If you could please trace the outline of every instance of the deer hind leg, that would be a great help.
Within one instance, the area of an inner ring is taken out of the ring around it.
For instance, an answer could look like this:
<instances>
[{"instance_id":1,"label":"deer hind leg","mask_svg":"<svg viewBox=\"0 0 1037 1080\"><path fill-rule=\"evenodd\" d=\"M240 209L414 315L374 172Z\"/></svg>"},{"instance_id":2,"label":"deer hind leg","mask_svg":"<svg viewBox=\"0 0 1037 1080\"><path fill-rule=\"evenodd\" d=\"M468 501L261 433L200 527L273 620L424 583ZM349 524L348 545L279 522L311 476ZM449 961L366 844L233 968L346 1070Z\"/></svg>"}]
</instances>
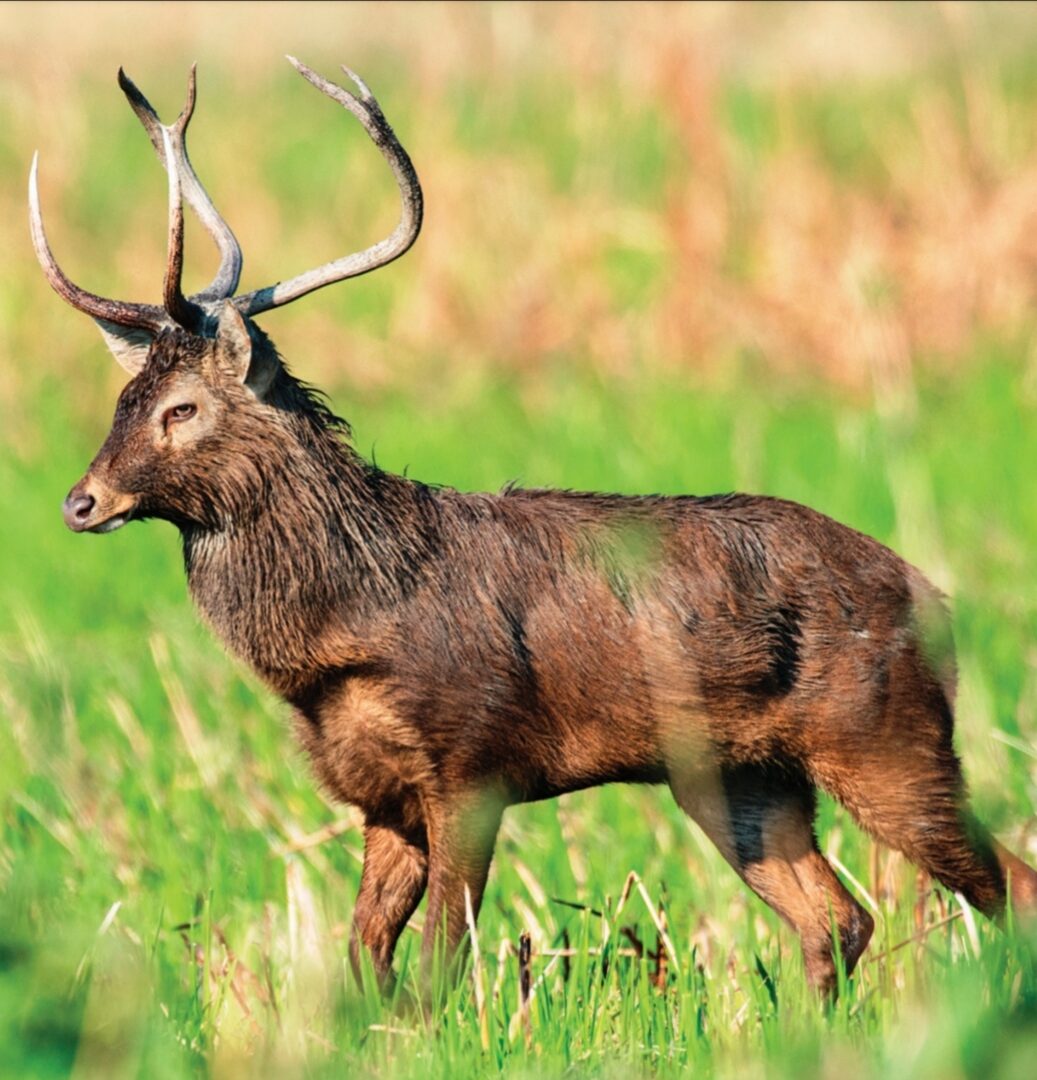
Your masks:
<instances>
[{"instance_id":1,"label":"deer hind leg","mask_svg":"<svg viewBox=\"0 0 1037 1080\"><path fill-rule=\"evenodd\" d=\"M361 883L354 910L349 952L353 973L359 982L361 976L360 949L366 947L380 983L386 990L392 982L391 965L396 942L417 906L426 888L428 859L424 836L409 835L397 825L389 826L370 822L365 826L365 848Z\"/></svg>"},{"instance_id":2,"label":"deer hind leg","mask_svg":"<svg viewBox=\"0 0 1037 1080\"><path fill-rule=\"evenodd\" d=\"M828 768L818 782L846 805L862 827L882 842L897 850L948 888L963 895L971 905L995 920L1004 912L1007 884L1010 880L1012 905L1021 912L1037 913L1037 873L993 839L969 811L965 783L948 734L944 739L912 739L914 745L893 745L854 762L852 768Z\"/></svg>"},{"instance_id":3,"label":"deer hind leg","mask_svg":"<svg viewBox=\"0 0 1037 1080\"><path fill-rule=\"evenodd\" d=\"M852 972L873 931L873 919L842 884L818 849L813 829L815 791L803 777L770 765L752 765L721 769L709 778L700 774L669 778L678 803L698 824L751 889L771 906L800 936L808 981L825 996L835 994L837 975L833 945L833 927L838 933L841 954L847 975Z\"/></svg>"},{"instance_id":4,"label":"deer hind leg","mask_svg":"<svg viewBox=\"0 0 1037 1080\"><path fill-rule=\"evenodd\" d=\"M887 845L898 850L948 888L961 893L971 905L996 920L1004 910L1009 880L1013 904L1020 911L1037 913L1037 873L997 843L971 813L960 764L953 746L952 682L946 678L941 681L918 649L903 649L890 657L883 668L882 693L873 715L864 714L851 722L819 724L805 758L810 778L842 802L868 832Z\"/></svg>"}]
</instances>

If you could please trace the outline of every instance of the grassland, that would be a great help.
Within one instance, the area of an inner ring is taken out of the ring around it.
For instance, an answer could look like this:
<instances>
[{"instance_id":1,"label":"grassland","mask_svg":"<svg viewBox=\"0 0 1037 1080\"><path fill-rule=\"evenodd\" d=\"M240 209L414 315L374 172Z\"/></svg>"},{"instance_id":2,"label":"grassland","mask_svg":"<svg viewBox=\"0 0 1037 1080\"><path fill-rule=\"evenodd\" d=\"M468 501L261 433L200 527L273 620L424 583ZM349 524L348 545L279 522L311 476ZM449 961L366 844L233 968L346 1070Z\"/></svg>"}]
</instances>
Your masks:
<instances>
[{"instance_id":1,"label":"grassland","mask_svg":"<svg viewBox=\"0 0 1037 1080\"><path fill-rule=\"evenodd\" d=\"M762 491L804 501L898 548L952 593L961 676L958 741L979 812L1008 843L1037 860L1037 365L1034 333L1037 185L1037 26L1006 8L843 10L843 66L818 73L805 10L655 8L390 7L376 30L362 8L316 7L304 32L281 9L261 8L247 30L226 7L98 8L88 23L64 6L4 8L0 110L0 410L0 1074L13 1076L356 1075L451 1077L488 1074L1030 1077L1037 1048L1037 967L1024 931L996 932L823 802L818 825L822 847L878 918L867 959L829 1011L807 994L795 942L660 790L612 787L508 811L479 927L479 958L430 1014L413 1007L416 932L401 941L399 1000L387 1005L347 976L343 949L361 864L358 818L323 799L292 745L284 710L199 625L185 594L176 534L163 524L135 525L109 537L73 537L60 525L59 502L103 438L121 377L91 328L45 289L25 239L23 182L32 148L41 147L44 203L58 256L89 288L145 298L158 292L164 198L160 170L109 76L123 62L166 115L178 105L187 60L202 62L193 159L247 247L250 288L365 242L393 221L392 186L361 136L276 61L287 50L330 72L343 59L366 75L414 156L428 190L429 222L417 249L398 267L311 298L265 323L298 372L328 388L363 450L385 467L470 490L520 483L628 491ZM523 1023L515 951L522 931L531 934L534 999ZM210 252L193 233L189 273L201 281Z\"/></svg>"}]
</instances>

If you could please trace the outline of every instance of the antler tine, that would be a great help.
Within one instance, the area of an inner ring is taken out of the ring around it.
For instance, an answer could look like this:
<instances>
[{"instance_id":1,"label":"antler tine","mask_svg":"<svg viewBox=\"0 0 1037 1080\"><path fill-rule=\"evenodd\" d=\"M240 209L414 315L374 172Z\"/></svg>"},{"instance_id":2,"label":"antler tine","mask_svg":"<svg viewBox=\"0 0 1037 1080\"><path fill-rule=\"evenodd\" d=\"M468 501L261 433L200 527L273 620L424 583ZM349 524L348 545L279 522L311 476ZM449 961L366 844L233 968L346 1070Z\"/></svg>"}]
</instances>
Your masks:
<instances>
[{"instance_id":1,"label":"antler tine","mask_svg":"<svg viewBox=\"0 0 1037 1080\"><path fill-rule=\"evenodd\" d=\"M189 77L187 98L183 109L173 125L163 125L149 102L123 69L119 68L118 81L134 112L144 127L161 162L166 166L167 162L162 131L168 132L184 197L217 245L221 258L217 274L207 287L189 298L196 302L219 300L233 295L239 284L243 261L241 247L229 226L218 212L194 170L187 153L186 131L193 114L196 97L196 65L192 65Z\"/></svg>"},{"instance_id":2,"label":"antler tine","mask_svg":"<svg viewBox=\"0 0 1037 1080\"><path fill-rule=\"evenodd\" d=\"M38 152L33 158L29 180L30 227L33 245L39 262L52 288L70 305L96 319L123 327L143 329L156 333L169 324L168 316L162 309L150 304L125 302L101 297L81 288L70 280L59 267L50 249L43 223L38 190Z\"/></svg>"},{"instance_id":3,"label":"antler tine","mask_svg":"<svg viewBox=\"0 0 1037 1080\"><path fill-rule=\"evenodd\" d=\"M390 236L362 251L345 256L283 282L235 298L234 303L244 315L251 316L291 302L324 286L369 272L394 260L406 252L417 238L422 223L423 199L420 183L409 156L397 139L374 96L362 80L345 65L342 69L360 90L359 97L328 81L291 55L287 60L315 87L351 112L362 124L389 164L398 183L402 206L400 221Z\"/></svg>"},{"instance_id":4,"label":"antler tine","mask_svg":"<svg viewBox=\"0 0 1037 1080\"><path fill-rule=\"evenodd\" d=\"M189 329L196 329L204 318L204 312L183 295L181 288L183 264L184 220L180 176L175 160L171 137L167 129L163 127L162 134L168 176L169 204L167 260L163 294L165 309L179 325Z\"/></svg>"}]
</instances>

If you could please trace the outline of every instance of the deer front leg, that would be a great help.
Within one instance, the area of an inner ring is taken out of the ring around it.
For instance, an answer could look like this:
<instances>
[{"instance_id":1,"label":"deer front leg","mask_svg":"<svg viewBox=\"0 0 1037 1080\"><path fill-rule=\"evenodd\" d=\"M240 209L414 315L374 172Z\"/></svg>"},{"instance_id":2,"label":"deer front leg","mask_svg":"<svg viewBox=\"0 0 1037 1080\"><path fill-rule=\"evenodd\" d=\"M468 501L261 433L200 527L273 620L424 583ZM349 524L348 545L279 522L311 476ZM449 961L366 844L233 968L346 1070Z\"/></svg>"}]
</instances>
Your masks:
<instances>
[{"instance_id":1,"label":"deer front leg","mask_svg":"<svg viewBox=\"0 0 1037 1080\"><path fill-rule=\"evenodd\" d=\"M361 883L354 910L349 950L350 963L357 982L361 979L360 948L366 948L382 989L391 985L391 966L394 949L401 932L416 908L425 890L428 874L427 844L424 836L405 833L401 827L378 824L369 821L365 827L365 848Z\"/></svg>"},{"instance_id":2,"label":"deer front leg","mask_svg":"<svg viewBox=\"0 0 1037 1080\"><path fill-rule=\"evenodd\" d=\"M448 970L458 958L458 950L467 928L465 892L467 886L474 918L478 915L505 802L496 791L484 790L451 797L449 802L435 808L429 816L429 871L428 900L422 950L423 966L426 976L435 973L437 959Z\"/></svg>"}]
</instances>

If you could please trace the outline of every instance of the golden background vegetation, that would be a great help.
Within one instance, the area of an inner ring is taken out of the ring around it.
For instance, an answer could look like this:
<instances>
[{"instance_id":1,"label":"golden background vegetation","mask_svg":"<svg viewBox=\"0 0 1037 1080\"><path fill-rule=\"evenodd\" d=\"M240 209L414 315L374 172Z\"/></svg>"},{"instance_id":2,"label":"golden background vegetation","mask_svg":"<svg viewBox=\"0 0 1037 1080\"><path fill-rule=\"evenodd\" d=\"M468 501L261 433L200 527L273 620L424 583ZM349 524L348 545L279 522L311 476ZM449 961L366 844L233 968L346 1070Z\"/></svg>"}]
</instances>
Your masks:
<instances>
[{"instance_id":1,"label":"golden background vegetation","mask_svg":"<svg viewBox=\"0 0 1037 1080\"><path fill-rule=\"evenodd\" d=\"M366 75L417 163L427 194L426 230L398 274L378 325L336 318L336 301L317 298L282 316L282 336L307 343L318 379L349 355L351 378L376 384L416 375L430 362L533 370L563 353L609 373L647 363L713 372L746 357L787 374L806 371L856 391L912 362L956 366L983 334L1013 335L1029 325L1037 279L1037 142L1026 50L1037 32L1032 4L209 4L56 4L5 4L0 25L0 60L6 106L5 181L27 170L31 150L39 146L45 211L59 256L84 284L124 295L160 288L163 179L141 132L124 148L117 138L133 124L113 79L123 63L167 118L179 108L188 62L199 63L200 98L190 145L200 173L245 244L247 284L267 283L378 236L394 219L392 182L347 119L299 87L280 54L290 50L329 74L340 60ZM56 313L40 278L31 278L23 185L5 184L1 196L6 307L3 353L18 357L40 340L60 365L61 342L90 329ZM197 276L212 262L206 242L196 236L188 254ZM286 181L272 193L268 174L293 153ZM85 170L98 190L90 203L72 190ZM306 162L320 143L319 173Z\"/></svg>"}]
</instances>

